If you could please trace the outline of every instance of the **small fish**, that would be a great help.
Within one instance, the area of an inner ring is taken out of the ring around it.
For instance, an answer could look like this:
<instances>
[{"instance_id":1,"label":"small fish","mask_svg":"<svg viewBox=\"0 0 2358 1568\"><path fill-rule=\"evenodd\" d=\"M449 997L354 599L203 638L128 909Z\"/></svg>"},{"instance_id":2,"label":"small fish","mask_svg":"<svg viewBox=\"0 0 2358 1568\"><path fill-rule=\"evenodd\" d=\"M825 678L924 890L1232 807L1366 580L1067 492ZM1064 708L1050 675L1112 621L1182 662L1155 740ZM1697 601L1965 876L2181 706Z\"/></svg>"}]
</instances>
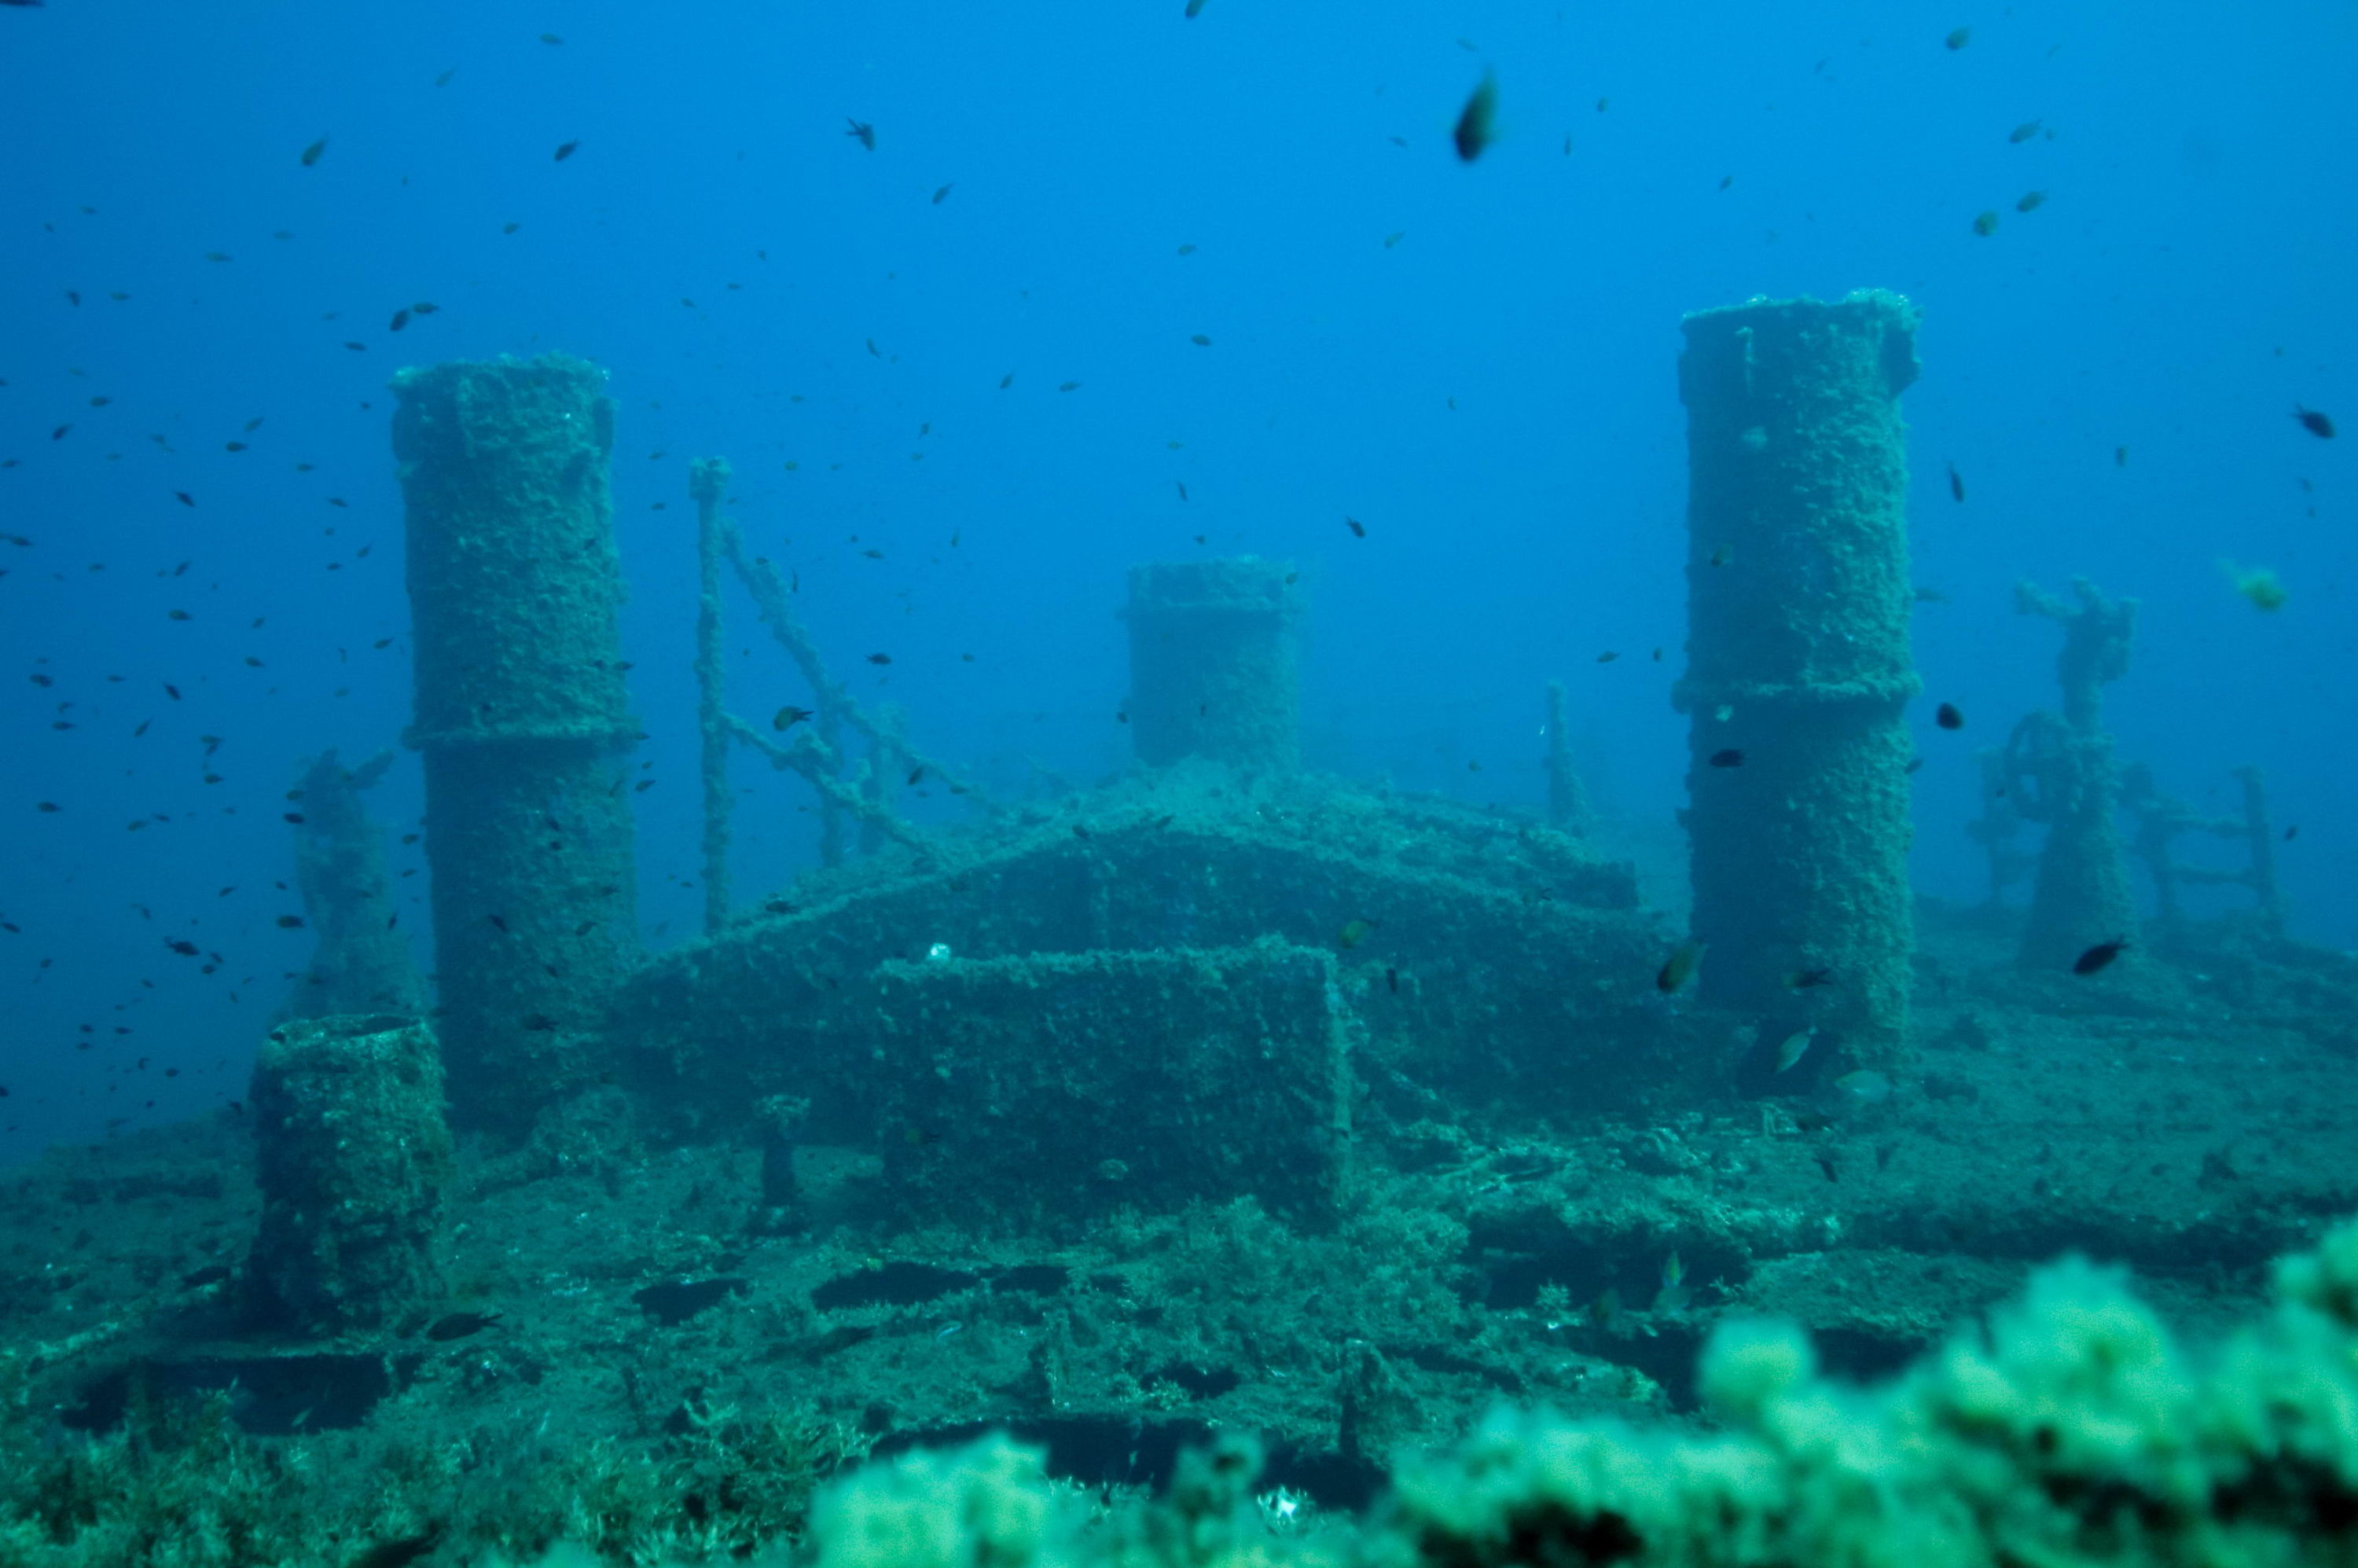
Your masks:
<instances>
[{"instance_id":1,"label":"small fish","mask_svg":"<svg viewBox=\"0 0 2358 1568\"><path fill-rule=\"evenodd\" d=\"M1405 232L1396 232L1387 235L1382 243L1387 250L1395 248L1405 236Z\"/></svg>"},{"instance_id":2,"label":"small fish","mask_svg":"<svg viewBox=\"0 0 2358 1568\"><path fill-rule=\"evenodd\" d=\"M316 165L323 154L328 143L328 138L324 136L308 145L300 155L300 163L302 167L308 168Z\"/></svg>"},{"instance_id":3,"label":"small fish","mask_svg":"<svg viewBox=\"0 0 2358 1568\"><path fill-rule=\"evenodd\" d=\"M1787 1072L1801 1060L1814 1038L1814 1026L1795 1032L1780 1044L1776 1055L1775 1072L1779 1075Z\"/></svg>"},{"instance_id":4,"label":"small fish","mask_svg":"<svg viewBox=\"0 0 2358 1568\"><path fill-rule=\"evenodd\" d=\"M1211 346L1212 340L1206 334L1198 333L1191 336L1190 341L1196 346L1203 347Z\"/></svg>"},{"instance_id":5,"label":"small fish","mask_svg":"<svg viewBox=\"0 0 2358 1568\"><path fill-rule=\"evenodd\" d=\"M1986 237L1995 233L1999 224L1998 214L1994 211L1985 211L1975 216L1973 224L1973 232L1978 236Z\"/></svg>"},{"instance_id":6,"label":"small fish","mask_svg":"<svg viewBox=\"0 0 2358 1568\"><path fill-rule=\"evenodd\" d=\"M1470 163L1478 157L1494 138L1498 92L1495 76L1487 70L1466 100L1453 133L1454 145L1460 160Z\"/></svg>"},{"instance_id":7,"label":"small fish","mask_svg":"<svg viewBox=\"0 0 2358 1568\"><path fill-rule=\"evenodd\" d=\"M193 508L196 504L189 492L183 491L177 491L174 492L176 499L185 505Z\"/></svg>"},{"instance_id":8,"label":"small fish","mask_svg":"<svg viewBox=\"0 0 2358 1568\"><path fill-rule=\"evenodd\" d=\"M401 308L395 311L390 319L388 330L393 332L398 332L405 330L410 319L411 312L406 308Z\"/></svg>"},{"instance_id":9,"label":"small fish","mask_svg":"<svg viewBox=\"0 0 2358 1568\"><path fill-rule=\"evenodd\" d=\"M1183 481L1174 481L1179 499L1184 503L1188 500L1188 491Z\"/></svg>"},{"instance_id":10,"label":"small fish","mask_svg":"<svg viewBox=\"0 0 2358 1568\"><path fill-rule=\"evenodd\" d=\"M913 787L919 784L926 775L927 770L923 764L911 769L904 781L907 786Z\"/></svg>"},{"instance_id":11,"label":"small fish","mask_svg":"<svg viewBox=\"0 0 2358 1568\"><path fill-rule=\"evenodd\" d=\"M1960 50L1966 47L1970 40L1971 33L1971 27L1960 27L1949 32L1944 40L1946 49L1952 52Z\"/></svg>"},{"instance_id":12,"label":"small fish","mask_svg":"<svg viewBox=\"0 0 2358 1568\"><path fill-rule=\"evenodd\" d=\"M844 134L860 141L863 148L871 152L875 149L876 142L873 124L860 122L847 115L849 128Z\"/></svg>"},{"instance_id":13,"label":"small fish","mask_svg":"<svg viewBox=\"0 0 2358 1568\"><path fill-rule=\"evenodd\" d=\"M795 724L809 720L815 717L814 710L789 705L781 707L773 716L773 730L783 732L792 728Z\"/></svg>"},{"instance_id":14,"label":"small fish","mask_svg":"<svg viewBox=\"0 0 2358 1568\"><path fill-rule=\"evenodd\" d=\"M1692 980L1705 951L1705 944L1690 940L1682 944L1672 952L1658 972L1656 980L1657 989L1666 995L1676 995Z\"/></svg>"},{"instance_id":15,"label":"small fish","mask_svg":"<svg viewBox=\"0 0 2358 1568\"><path fill-rule=\"evenodd\" d=\"M561 162L569 158L580 145L579 138L560 144L554 151L553 161Z\"/></svg>"},{"instance_id":16,"label":"small fish","mask_svg":"<svg viewBox=\"0 0 2358 1568\"><path fill-rule=\"evenodd\" d=\"M2072 963L2072 973L2082 977L2096 974L2110 966L2130 944L2125 936L2118 936L2092 946L2081 954Z\"/></svg>"},{"instance_id":17,"label":"small fish","mask_svg":"<svg viewBox=\"0 0 2358 1568\"><path fill-rule=\"evenodd\" d=\"M2299 424L2310 434L2320 438L2333 438L2336 433L2334 422L2328 415L2296 404L2293 415Z\"/></svg>"},{"instance_id":18,"label":"small fish","mask_svg":"<svg viewBox=\"0 0 2358 1568\"><path fill-rule=\"evenodd\" d=\"M276 919L276 925L282 929L300 929L306 922L303 916L290 914L278 915Z\"/></svg>"},{"instance_id":19,"label":"small fish","mask_svg":"<svg viewBox=\"0 0 2358 1568\"><path fill-rule=\"evenodd\" d=\"M183 956L199 956L200 950L197 945L184 939L167 940L167 946L171 951Z\"/></svg>"},{"instance_id":20,"label":"small fish","mask_svg":"<svg viewBox=\"0 0 2358 1568\"><path fill-rule=\"evenodd\" d=\"M1828 968L1814 968L1789 973L1784 979L1788 989L1811 989L1833 983L1833 971Z\"/></svg>"},{"instance_id":21,"label":"small fish","mask_svg":"<svg viewBox=\"0 0 2358 1568\"><path fill-rule=\"evenodd\" d=\"M2043 190L2032 190L2026 193L2018 199L2016 204L2016 211L2022 213L2028 213L2043 205L2047 198L2047 192Z\"/></svg>"},{"instance_id":22,"label":"small fish","mask_svg":"<svg viewBox=\"0 0 2358 1568\"><path fill-rule=\"evenodd\" d=\"M999 390L1005 390L1011 388L1014 378L1013 373L1008 373L1001 377L999 385Z\"/></svg>"},{"instance_id":23,"label":"small fish","mask_svg":"<svg viewBox=\"0 0 2358 1568\"><path fill-rule=\"evenodd\" d=\"M425 1331L430 1341L446 1342L470 1336L498 1322L503 1314L496 1313L459 1312L444 1315L434 1322Z\"/></svg>"},{"instance_id":24,"label":"small fish","mask_svg":"<svg viewBox=\"0 0 2358 1568\"><path fill-rule=\"evenodd\" d=\"M1962 503L1966 500L1965 485L1954 462L1950 462L1947 467L1947 474L1950 490L1955 502Z\"/></svg>"},{"instance_id":25,"label":"small fish","mask_svg":"<svg viewBox=\"0 0 2358 1568\"><path fill-rule=\"evenodd\" d=\"M1338 941L1346 950L1355 948L1373 932L1379 923L1362 918L1354 918L1344 925L1338 935Z\"/></svg>"},{"instance_id":26,"label":"small fish","mask_svg":"<svg viewBox=\"0 0 2358 1568\"><path fill-rule=\"evenodd\" d=\"M1733 546L1725 542L1714 546L1708 558L1708 562L1711 567L1717 568L1725 566L1733 559Z\"/></svg>"},{"instance_id":27,"label":"small fish","mask_svg":"<svg viewBox=\"0 0 2358 1568\"><path fill-rule=\"evenodd\" d=\"M1177 254L1183 257L1193 254L1198 249L1197 245L1192 243L1183 243L1177 248Z\"/></svg>"},{"instance_id":28,"label":"small fish","mask_svg":"<svg viewBox=\"0 0 2358 1568\"><path fill-rule=\"evenodd\" d=\"M1690 1293L1683 1285L1684 1271L1680 1256L1673 1250L1662 1265L1660 1286L1654 1300L1652 1309L1657 1312L1678 1312L1687 1305Z\"/></svg>"},{"instance_id":29,"label":"small fish","mask_svg":"<svg viewBox=\"0 0 2358 1568\"><path fill-rule=\"evenodd\" d=\"M1363 538L1367 536L1366 526L1357 519L1347 514L1344 520L1354 536Z\"/></svg>"},{"instance_id":30,"label":"small fish","mask_svg":"<svg viewBox=\"0 0 2358 1568\"><path fill-rule=\"evenodd\" d=\"M1861 1069L1842 1076L1834 1080L1833 1087L1840 1097L1848 1101L1859 1104L1874 1104L1888 1098L1893 1091L1893 1083L1886 1075L1872 1069Z\"/></svg>"},{"instance_id":31,"label":"small fish","mask_svg":"<svg viewBox=\"0 0 2358 1568\"><path fill-rule=\"evenodd\" d=\"M1953 703L1942 702L1938 707L1935 717L1937 726L1944 730L1953 730L1963 729L1964 720L1961 711Z\"/></svg>"},{"instance_id":32,"label":"small fish","mask_svg":"<svg viewBox=\"0 0 2358 1568\"><path fill-rule=\"evenodd\" d=\"M1600 665L1608 664L1616 661L1620 655L1617 651L1609 650L1599 653L1595 657L1595 662Z\"/></svg>"},{"instance_id":33,"label":"small fish","mask_svg":"<svg viewBox=\"0 0 2358 1568\"><path fill-rule=\"evenodd\" d=\"M2008 141L2010 145L2017 145L2030 139L2038 134L2041 127L2042 121L2035 119L2018 124L2009 133Z\"/></svg>"},{"instance_id":34,"label":"small fish","mask_svg":"<svg viewBox=\"0 0 2358 1568\"><path fill-rule=\"evenodd\" d=\"M539 40L546 45L556 46L561 46L565 40L559 36L553 33L544 32L539 36Z\"/></svg>"},{"instance_id":35,"label":"small fish","mask_svg":"<svg viewBox=\"0 0 2358 1568\"><path fill-rule=\"evenodd\" d=\"M2288 601L2290 595L2274 571L2264 568L2239 568L2228 563L2223 563L2237 592L2261 611L2271 613L2280 611Z\"/></svg>"},{"instance_id":36,"label":"small fish","mask_svg":"<svg viewBox=\"0 0 2358 1568\"><path fill-rule=\"evenodd\" d=\"M438 74L434 81L433 85L437 88L447 86L450 81L455 77L456 67L447 69Z\"/></svg>"},{"instance_id":37,"label":"small fish","mask_svg":"<svg viewBox=\"0 0 2358 1568\"><path fill-rule=\"evenodd\" d=\"M866 656L867 662L878 665L889 665L893 662L892 656L885 653L872 653Z\"/></svg>"},{"instance_id":38,"label":"small fish","mask_svg":"<svg viewBox=\"0 0 2358 1568\"><path fill-rule=\"evenodd\" d=\"M2117 467L2125 467L2127 460L2129 449L2125 445L2115 447L2115 459Z\"/></svg>"},{"instance_id":39,"label":"small fish","mask_svg":"<svg viewBox=\"0 0 2358 1568\"><path fill-rule=\"evenodd\" d=\"M1746 760L1746 753L1741 748L1724 748L1712 753L1707 760L1709 765L1714 768L1734 768L1742 766Z\"/></svg>"},{"instance_id":40,"label":"small fish","mask_svg":"<svg viewBox=\"0 0 2358 1568\"><path fill-rule=\"evenodd\" d=\"M419 301L413 304L410 308L413 313L418 316L425 316L434 314L441 308L433 301ZM257 424L261 422L257 420L253 423Z\"/></svg>"},{"instance_id":41,"label":"small fish","mask_svg":"<svg viewBox=\"0 0 2358 1568\"><path fill-rule=\"evenodd\" d=\"M1061 393L1068 393L1078 388L1082 384L1076 381L1068 381L1059 384L1057 390Z\"/></svg>"},{"instance_id":42,"label":"small fish","mask_svg":"<svg viewBox=\"0 0 2358 1568\"><path fill-rule=\"evenodd\" d=\"M941 205L953 188L954 182L945 184L935 190L931 199L931 204Z\"/></svg>"},{"instance_id":43,"label":"small fish","mask_svg":"<svg viewBox=\"0 0 2358 1568\"><path fill-rule=\"evenodd\" d=\"M1192 19L1197 16L1203 9L1206 0L1186 0L1184 15L1185 18Z\"/></svg>"}]
</instances>

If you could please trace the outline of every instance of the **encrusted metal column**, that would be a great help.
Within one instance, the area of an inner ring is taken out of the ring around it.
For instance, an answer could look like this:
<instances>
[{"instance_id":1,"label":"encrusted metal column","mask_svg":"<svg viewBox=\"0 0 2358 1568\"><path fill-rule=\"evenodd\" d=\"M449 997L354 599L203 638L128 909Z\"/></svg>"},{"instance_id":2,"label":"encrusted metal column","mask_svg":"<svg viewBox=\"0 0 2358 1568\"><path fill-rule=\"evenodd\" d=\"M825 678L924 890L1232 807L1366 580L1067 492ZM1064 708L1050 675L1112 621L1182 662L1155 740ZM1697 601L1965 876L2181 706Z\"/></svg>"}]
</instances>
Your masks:
<instances>
[{"instance_id":1,"label":"encrusted metal column","mask_svg":"<svg viewBox=\"0 0 2358 1568\"><path fill-rule=\"evenodd\" d=\"M1132 567L1129 585L1131 692L1128 713L1139 760L1156 766L1195 755L1252 770L1291 772L1299 766L1299 682L1295 640L1300 605L1288 565L1249 557Z\"/></svg>"},{"instance_id":2,"label":"encrusted metal column","mask_svg":"<svg viewBox=\"0 0 2358 1568\"><path fill-rule=\"evenodd\" d=\"M444 1076L431 1031L418 1020L392 1013L295 1020L274 1029L259 1050L249 1089L263 1209L245 1272L250 1305L276 1329L319 1335L380 1326L439 1297L443 1283L434 1257L445 1188L454 1172L451 1141L443 1115Z\"/></svg>"},{"instance_id":3,"label":"encrusted metal column","mask_svg":"<svg viewBox=\"0 0 2358 1568\"><path fill-rule=\"evenodd\" d=\"M1691 718L1689 788L1694 937L1706 945L1700 992L1712 1004L1816 1024L1823 1041L1855 1063L1888 1063L1905 1047L1912 922L1908 878L1909 741L1902 709L1920 687L1910 655L1905 426L1896 399L1916 378L1915 308L1896 294L1864 290L1833 303L1764 300L1687 316L1680 388L1690 416L1689 667L1673 698Z\"/></svg>"},{"instance_id":4,"label":"encrusted metal column","mask_svg":"<svg viewBox=\"0 0 2358 1568\"><path fill-rule=\"evenodd\" d=\"M628 701L617 629L622 593L607 485L613 418L603 372L583 361L555 355L535 360L448 363L400 373L393 438L406 504L408 579L415 648L416 720L406 739L423 752L442 1039L454 1110L461 1123L517 1130L542 1107L594 1076L593 1033L604 995L638 957L628 750L641 735Z\"/></svg>"}]
</instances>

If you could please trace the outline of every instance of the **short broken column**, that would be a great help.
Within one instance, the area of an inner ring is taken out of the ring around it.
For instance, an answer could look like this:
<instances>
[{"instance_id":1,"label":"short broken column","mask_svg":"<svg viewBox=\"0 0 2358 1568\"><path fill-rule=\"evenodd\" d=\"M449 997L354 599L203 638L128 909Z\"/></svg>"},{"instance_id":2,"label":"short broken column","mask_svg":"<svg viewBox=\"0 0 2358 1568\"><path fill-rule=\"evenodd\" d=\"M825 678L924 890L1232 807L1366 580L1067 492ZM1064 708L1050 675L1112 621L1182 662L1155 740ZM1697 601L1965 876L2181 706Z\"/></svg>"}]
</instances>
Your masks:
<instances>
[{"instance_id":1,"label":"short broken column","mask_svg":"<svg viewBox=\"0 0 2358 1568\"><path fill-rule=\"evenodd\" d=\"M1913 923L1908 878L1909 741L1902 710L1920 687L1910 655L1905 426L1896 399L1919 373L1912 341L1919 313L1904 297L1864 290L1836 302L1762 300L1687 316L1680 388L1690 416L1689 667L1673 698L1690 717L1693 935L1707 946L1699 982L1706 1002L1788 1019L1804 1011L1825 1041L1856 1062L1887 1064L1904 1047Z\"/></svg>"},{"instance_id":2,"label":"short broken column","mask_svg":"<svg viewBox=\"0 0 2358 1568\"><path fill-rule=\"evenodd\" d=\"M1253 771L1291 772L1299 766L1299 681L1296 647L1299 601L1287 564L1248 557L1144 565L1131 568L1126 617L1130 627L1131 692L1127 709L1138 758L1152 766L1197 756Z\"/></svg>"},{"instance_id":3,"label":"short broken column","mask_svg":"<svg viewBox=\"0 0 2358 1568\"><path fill-rule=\"evenodd\" d=\"M271 1032L258 1054L250 1090L263 1209L247 1271L248 1293L261 1321L281 1331L317 1335L382 1325L407 1309L430 1303L441 1291L434 1250L453 1151L443 1116L443 1073L432 1033L417 1020L385 1013L288 1022Z\"/></svg>"},{"instance_id":4,"label":"short broken column","mask_svg":"<svg viewBox=\"0 0 2358 1568\"><path fill-rule=\"evenodd\" d=\"M407 572L415 640L416 719L406 739L423 752L442 1039L457 1095L453 1111L468 1125L520 1130L537 1109L595 1076L592 1036L604 996L636 959L631 784L625 754L641 734L626 692L617 622L623 595L607 485L613 418L603 372L582 361L554 354L538 360L448 363L400 373L393 436L406 506Z\"/></svg>"}]
</instances>

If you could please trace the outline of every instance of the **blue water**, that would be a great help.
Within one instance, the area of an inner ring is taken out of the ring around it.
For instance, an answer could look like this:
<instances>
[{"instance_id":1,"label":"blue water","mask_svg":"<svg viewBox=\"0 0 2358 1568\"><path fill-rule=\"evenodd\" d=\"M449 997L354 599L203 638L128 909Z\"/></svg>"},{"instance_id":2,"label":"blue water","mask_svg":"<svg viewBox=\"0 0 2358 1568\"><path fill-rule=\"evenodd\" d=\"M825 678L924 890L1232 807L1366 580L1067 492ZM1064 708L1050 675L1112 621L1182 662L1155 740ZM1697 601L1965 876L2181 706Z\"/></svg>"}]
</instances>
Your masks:
<instances>
[{"instance_id":1,"label":"blue water","mask_svg":"<svg viewBox=\"0 0 2358 1568\"><path fill-rule=\"evenodd\" d=\"M2011 584L2084 574L2145 605L2133 673L2107 693L2121 751L2200 807L2232 809L2236 762L2269 771L2296 935L2358 944L2358 827L2342 806L2352 775L2349 449L2358 431L2348 287L2358 215L2345 190L2358 130L2343 106L2358 29L2347 5L1375 6L1236 0L1045 5L182 5L58 0L0 9L1 531L0 688L0 1160L240 1098L255 1036L308 956L282 811L303 755L395 745L410 703L388 376L401 364L563 349L610 368L621 420L613 484L652 790L638 796L643 926L658 946L696 928L690 457L725 453L754 547L798 572L804 613L861 697L903 702L922 746L1017 781L1026 756L1083 782L1124 765L1122 570L1136 560L1245 551L1297 561L1311 599L1304 725L1318 766L1521 807L1539 805L1542 686L1563 676L1604 806L1665 833L1681 796L1684 423L1674 384L1681 313L1759 296L1895 288L1923 308L1923 380L1910 391L1917 580L1948 596L1919 616L1918 878L1929 892L1976 897L1972 750L2053 697L2054 626L2012 614ZM740 894L776 886L813 855L805 797L741 758ZM757 718L806 694L737 601L732 700ZM1471 166L1449 146L1457 109L1487 67L1498 74L1502 136ZM2291 600L2266 615L2234 592L2221 560L2277 570ZM416 828L415 758L371 798L395 833ZM409 847L403 908L427 963L422 862ZM2320 441L2290 417L2296 402L2339 415L2352 434ZM1969 716L1962 737L1931 730L1938 699Z\"/></svg>"}]
</instances>

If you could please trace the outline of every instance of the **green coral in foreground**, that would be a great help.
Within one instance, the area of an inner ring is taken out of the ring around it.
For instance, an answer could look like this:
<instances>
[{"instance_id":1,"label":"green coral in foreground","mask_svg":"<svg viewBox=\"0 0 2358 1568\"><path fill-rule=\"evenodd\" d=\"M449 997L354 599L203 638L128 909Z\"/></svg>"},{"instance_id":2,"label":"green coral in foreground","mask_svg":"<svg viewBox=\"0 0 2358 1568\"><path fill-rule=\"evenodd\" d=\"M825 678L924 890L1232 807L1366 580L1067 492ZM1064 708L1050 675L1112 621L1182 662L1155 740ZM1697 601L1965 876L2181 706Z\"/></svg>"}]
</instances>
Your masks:
<instances>
[{"instance_id":1,"label":"green coral in foreground","mask_svg":"<svg viewBox=\"0 0 2358 1568\"><path fill-rule=\"evenodd\" d=\"M1632 1568L2269 1568L2272 1564L2358 1563L2358 1224L2279 1265L2270 1309L2221 1346L2184 1351L2114 1271L2071 1261L2039 1272L2026 1293L1887 1385L1860 1390L1823 1379L1801 1331L1772 1322L1725 1325L1706 1349L1699 1382L1718 1430L1671 1430L1504 1408L1453 1450L1401 1464L1393 1491L1361 1521L1321 1515L1290 1494L1254 1495L1260 1455L1239 1437L1184 1458L1166 1497L1138 1505L1046 1476L1041 1453L1002 1438L863 1466L812 1495L818 1477L855 1461L859 1446L813 1415L753 1419L702 1409L652 1453L595 1440L484 1433L459 1445L362 1446L357 1437L279 1444L236 1433L224 1406L149 1418L133 1433L88 1443L39 1434L13 1357L0 1363L0 1566L321 1564L322 1568L542 1560L545 1565L760 1561L817 1568L1499 1568L1626 1564Z\"/></svg>"},{"instance_id":2,"label":"green coral in foreground","mask_svg":"<svg viewBox=\"0 0 2358 1568\"><path fill-rule=\"evenodd\" d=\"M1251 1472L1234 1448L1198 1458L1170 1498L1137 1519L1089 1521L1059 1499L1031 1453L1001 1441L861 1471L822 1497L811 1523L820 1568L910 1568L1292 1563L1303 1568L1490 1568L1503 1564L1743 1565L2263 1564L2358 1562L2358 1227L2344 1227L2317 1251L2280 1264L2272 1310L2212 1354L2184 1353L2115 1272L2072 1260L2039 1272L2024 1296L1884 1387L1858 1390L1823 1379L1801 1332L1774 1323L1725 1325L1705 1351L1701 1387L1725 1430L1714 1434L1678 1433L1503 1409L1454 1452L1406 1464L1392 1494L1363 1526L1285 1534L1263 1529L1234 1476Z\"/></svg>"}]
</instances>

